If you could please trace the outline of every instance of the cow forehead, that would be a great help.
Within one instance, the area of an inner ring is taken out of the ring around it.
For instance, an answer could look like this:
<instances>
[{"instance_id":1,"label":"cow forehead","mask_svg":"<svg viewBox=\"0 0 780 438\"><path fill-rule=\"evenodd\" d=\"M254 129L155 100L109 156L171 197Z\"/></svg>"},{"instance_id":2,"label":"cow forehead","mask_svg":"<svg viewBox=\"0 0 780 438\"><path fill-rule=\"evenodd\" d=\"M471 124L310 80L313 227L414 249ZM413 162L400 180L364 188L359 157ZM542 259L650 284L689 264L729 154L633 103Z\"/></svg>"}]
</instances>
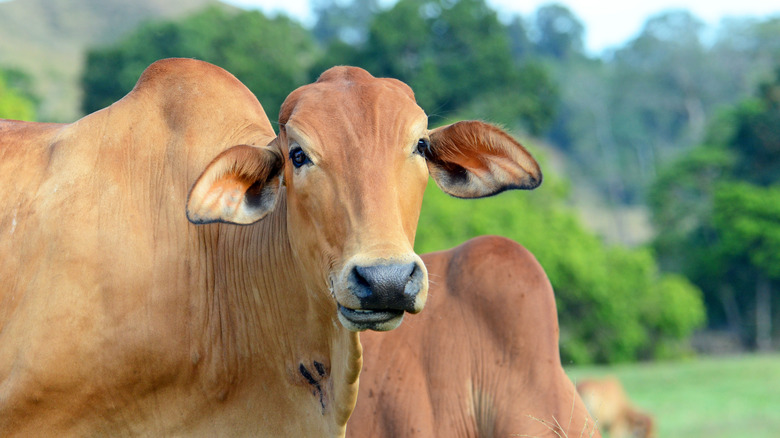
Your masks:
<instances>
[{"instance_id":1,"label":"cow forehead","mask_svg":"<svg viewBox=\"0 0 780 438\"><path fill-rule=\"evenodd\" d=\"M355 143L355 139L365 146L365 140L377 140L381 143L405 142L415 136L422 134L427 126L427 118L424 112L416 103L412 90L403 82L393 79L374 77L364 70L356 67L335 67L323 73L318 81L295 90L285 101L280 112L280 126L320 145L331 143Z\"/></svg>"}]
</instances>

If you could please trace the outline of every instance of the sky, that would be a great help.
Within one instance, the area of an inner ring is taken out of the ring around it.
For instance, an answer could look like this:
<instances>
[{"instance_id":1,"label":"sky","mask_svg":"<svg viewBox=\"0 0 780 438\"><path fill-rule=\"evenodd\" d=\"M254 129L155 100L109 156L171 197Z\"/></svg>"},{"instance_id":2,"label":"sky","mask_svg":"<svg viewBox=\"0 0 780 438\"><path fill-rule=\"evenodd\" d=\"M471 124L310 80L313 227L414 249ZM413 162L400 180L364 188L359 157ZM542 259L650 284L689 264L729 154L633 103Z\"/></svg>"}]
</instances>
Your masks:
<instances>
[{"instance_id":1,"label":"sky","mask_svg":"<svg viewBox=\"0 0 780 438\"><path fill-rule=\"evenodd\" d=\"M621 45L638 34L647 18L660 12L671 9L686 9L710 25L715 25L725 16L753 16L780 15L780 1L776 0L563 0L558 2L569 8L585 25L585 47L590 53L597 54L608 48ZM283 12L299 20L306 25L312 25L314 18L309 6L309 0L222 0L235 5L250 8L256 8L268 13ZM550 3L550 0L486 0L488 4L498 11L502 18L508 18L518 13L525 17L530 16L539 6ZM380 3L393 4L392 0L385 0Z\"/></svg>"}]
</instances>

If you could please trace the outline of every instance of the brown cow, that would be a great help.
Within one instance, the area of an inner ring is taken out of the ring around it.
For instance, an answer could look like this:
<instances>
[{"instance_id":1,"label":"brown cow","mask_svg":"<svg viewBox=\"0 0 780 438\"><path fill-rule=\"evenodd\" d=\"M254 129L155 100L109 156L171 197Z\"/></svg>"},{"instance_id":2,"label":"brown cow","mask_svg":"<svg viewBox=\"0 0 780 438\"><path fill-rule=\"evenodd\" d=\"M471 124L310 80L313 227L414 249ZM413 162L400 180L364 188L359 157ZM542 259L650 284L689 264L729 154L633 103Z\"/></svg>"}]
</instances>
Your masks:
<instances>
[{"instance_id":1,"label":"brown cow","mask_svg":"<svg viewBox=\"0 0 780 438\"><path fill-rule=\"evenodd\" d=\"M294 91L282 105L278 137L254 96L228 72L206 63L182 59L158 61L146 70L131 93L113 105L69 125L0 121L0 392L0 436L135 436L342 436L355 403L362 356L357 330L389 330L399 325L405 312L418 313L427 299L427 270L412 248L420 206L429 171L445 191L460 197L482 197L512 188L533 188L542 180L537 164L520 145L500 130L479 122L463 122L431 131L408 86L396 80L375 78L363 70L345 67L330 69L315 83Z\"/></svg>"},{"instance_id":2,"label":"brown cow","mask_svg":"<svg viewBox=\"0 0 780 438\"><path fill-rule=\"evenodd\" d=\"M614 375L599 379L585 379L577 383L577 389L589 411L601 429L609 433L609 438L652 438L656 436L653 418L648 414L636 408L630 401L620 381Z\"/></svg>"},{"instance_id":3,"label":"brown cow","mask_svg":"<svg viewBox=\"0 0 780 438\"><path fill-rule=\"evenodd\" d=\"M347 437L453 437L591 437L600 435L561 365L558 347L558 325L553 291L543 269L529 252L515 242L499 237L484 237L474 239L451 250L423 255L430 277L429 297L425 312L411 317L398 330L378 336L370 332L363 335L364 361L357 406L349 423Z\"/></svg>"}]
</instances>

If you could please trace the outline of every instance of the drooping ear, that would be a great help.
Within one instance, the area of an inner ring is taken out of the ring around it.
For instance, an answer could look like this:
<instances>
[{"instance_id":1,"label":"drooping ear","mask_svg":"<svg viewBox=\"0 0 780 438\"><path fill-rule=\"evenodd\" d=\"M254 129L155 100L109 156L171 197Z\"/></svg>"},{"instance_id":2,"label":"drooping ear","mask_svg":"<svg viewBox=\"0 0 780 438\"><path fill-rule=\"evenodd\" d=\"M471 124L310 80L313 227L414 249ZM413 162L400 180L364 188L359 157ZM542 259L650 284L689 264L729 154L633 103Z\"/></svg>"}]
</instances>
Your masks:
<instances>
[{"instance_id":1,"label":"drooping ear","mask_svg":"<svg viewBox=\"0 0 780 438\"><path fill-rule=\"evenodd\" d=\"M452 196L463 198L476 198L490 196L511 189L533 189L541 183L542 175L538 164L525 148L504 131L492 125L476 121L463 121L435 129L430 132L430 146L425 154L431 175L441 189Z\"/></svg>"},{"instance_id":2,"label":"drooping ear","mask_svg":"<svg viewBox=\"0 0 780 438\"><path fill-rule=\"evenodd\" d=\"M230 148L218 155L206 168L194 184L189 195L186 209L187 217L192 223L199 224L221 222L246 225L256 222L273 210L281 185L280 175L284 161L280 153L273 146L261 147L238 145Z\"/></svg>"}]
</instances>

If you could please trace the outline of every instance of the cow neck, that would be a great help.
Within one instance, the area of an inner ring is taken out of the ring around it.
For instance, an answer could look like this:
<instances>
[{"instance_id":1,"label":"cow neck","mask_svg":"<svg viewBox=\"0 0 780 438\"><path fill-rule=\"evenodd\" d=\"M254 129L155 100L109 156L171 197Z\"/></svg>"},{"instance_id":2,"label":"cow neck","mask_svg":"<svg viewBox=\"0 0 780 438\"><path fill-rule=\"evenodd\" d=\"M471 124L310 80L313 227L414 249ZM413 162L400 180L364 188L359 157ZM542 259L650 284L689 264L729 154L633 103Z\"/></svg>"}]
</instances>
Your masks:
<instances>
[{"instance_id":1,"label":"cow neck","mask_svg":"<svg viewBox=\"0 0 780 438\"><path fill-rule=\"evenodd\" d=\"M317 397L321 397L322 410L344 427L354 407L357 396L357 382L362 363L362 351L358 334L347 330L338 322L335 303L324 281L320 284L299 270L288 238L286 198L283 191L274 211L256 224L245 226L219 224L210 229L211 238L206 237L213 257L208 263L214 272L207 280L210 284L206 296L206 325L208 332L204 338L212 340L210 357L222 372L227 372L233 380L274 379L295 386L312 386Z\"/></svg>"}]
</instances>

